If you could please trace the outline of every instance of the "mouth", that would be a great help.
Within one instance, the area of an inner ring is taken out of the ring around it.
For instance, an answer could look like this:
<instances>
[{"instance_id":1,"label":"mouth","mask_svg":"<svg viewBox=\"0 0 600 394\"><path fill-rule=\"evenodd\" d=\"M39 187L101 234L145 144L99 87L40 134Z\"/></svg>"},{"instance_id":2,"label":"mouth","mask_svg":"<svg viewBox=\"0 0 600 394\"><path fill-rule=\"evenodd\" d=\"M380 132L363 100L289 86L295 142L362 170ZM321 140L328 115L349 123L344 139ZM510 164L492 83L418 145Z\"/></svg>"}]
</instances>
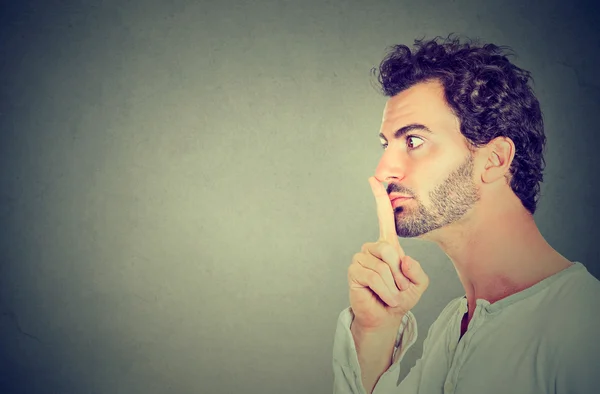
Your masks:
<instances>
[{"instance_id":1,"label":"mouth","mask_svg":"<svg viewBox=\"0 0 600 394\"><path fill-rule=\"evenodd\" d=\"M395 208L401 205L412 198L413 197L400 196L396 196L398 197L393 197L390 199L392 207Z\"/></svg>"}]
</instances>

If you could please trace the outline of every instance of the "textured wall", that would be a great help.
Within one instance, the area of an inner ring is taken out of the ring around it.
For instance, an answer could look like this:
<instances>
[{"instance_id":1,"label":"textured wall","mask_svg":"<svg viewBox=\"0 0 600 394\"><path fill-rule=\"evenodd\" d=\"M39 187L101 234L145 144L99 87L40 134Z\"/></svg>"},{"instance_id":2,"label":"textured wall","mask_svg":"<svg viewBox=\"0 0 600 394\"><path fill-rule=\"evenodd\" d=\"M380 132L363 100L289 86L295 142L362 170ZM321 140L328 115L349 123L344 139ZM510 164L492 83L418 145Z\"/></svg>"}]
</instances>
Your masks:
<instances>
[{"instance_id":1,"label":"textured wall","mask_svg":"<svg viewBox=\"0 0 600 394\"><path fill-rule=\"evenodd\" d=\"M329 393L332 388L331 355L336 317L348 304L346 274L353 253L378 234L374 202L367 182L381 155L377 134L385 99L371 87L370 68L378 64L388 46L452 32L512 46L518 54L517 64L533 72L546 121L548 140L546 181L536 218L543 234L558 251L600 276L600 261L595 237L598 206L594 193L600 117L599 14L583 3L504 1L494 5L479 1L292 1L214 2L96 1L4 1L0 13L0 392L6 393ZM463 293L451 263L436 245L404 239L405 250L424 265L433 283L415 310L422 336L406 358L406 367L418 358L428 326L450 299Z\"/></svg>"}]
</instances>

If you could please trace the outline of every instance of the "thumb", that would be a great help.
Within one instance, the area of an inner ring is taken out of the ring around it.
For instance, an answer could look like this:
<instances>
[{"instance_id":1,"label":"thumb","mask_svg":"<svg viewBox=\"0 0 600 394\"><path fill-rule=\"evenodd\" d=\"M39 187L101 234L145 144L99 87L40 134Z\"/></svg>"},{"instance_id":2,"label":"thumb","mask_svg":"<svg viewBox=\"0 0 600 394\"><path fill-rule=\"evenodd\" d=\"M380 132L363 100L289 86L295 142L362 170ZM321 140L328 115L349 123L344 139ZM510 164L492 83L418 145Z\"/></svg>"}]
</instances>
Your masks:
<instances>
[{"instance_id":1,"label":"thumb","mask_svg":"<svg viewBox=\"0 0 600 394\"><path fill-rule=\"evenodd\" d=\"M402 259L401 268L404 275L406 277L413 283L418 287L423 287L423 291L427 287L429 283L429 279L425 272L422 269L421 265L415 260L406 254Z\"/></svg>"}]
</instances>

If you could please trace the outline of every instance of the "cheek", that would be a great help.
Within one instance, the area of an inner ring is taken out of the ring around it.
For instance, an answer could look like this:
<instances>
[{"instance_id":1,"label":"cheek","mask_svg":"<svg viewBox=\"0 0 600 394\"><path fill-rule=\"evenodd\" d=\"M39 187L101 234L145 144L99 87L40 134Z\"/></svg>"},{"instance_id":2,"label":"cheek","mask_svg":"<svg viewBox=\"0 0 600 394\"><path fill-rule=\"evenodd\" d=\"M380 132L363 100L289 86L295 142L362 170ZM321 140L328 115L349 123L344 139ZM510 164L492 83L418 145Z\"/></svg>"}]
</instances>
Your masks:
<instances>
[{"instance_id":1,"label":"cheek","mask_svg":"<svg viewBox=\"0 0 600 394\"><path fill-rule=\"evenodd\" d=\"M426 197L440 185L444 182L443 170L434 168L430 168L426 170L426 171L422 169L418 172L414 182L415 191L422 197Z\"/></svg>"},{"instance_id":2,"label":"cheek","mask_svg":"<svg viewBox=\"0 0 600 394\"><path fill-rule=\"evenodd\" d=\"M442 200L455 198L455 193L450 193L446 190L442 190L446 180L447 168L431 168L428 172L422 171L415 180L413 184L413 189L420 203L421 203L425 206L431 206L433 200Z\"/></svg>"}]
</instances>

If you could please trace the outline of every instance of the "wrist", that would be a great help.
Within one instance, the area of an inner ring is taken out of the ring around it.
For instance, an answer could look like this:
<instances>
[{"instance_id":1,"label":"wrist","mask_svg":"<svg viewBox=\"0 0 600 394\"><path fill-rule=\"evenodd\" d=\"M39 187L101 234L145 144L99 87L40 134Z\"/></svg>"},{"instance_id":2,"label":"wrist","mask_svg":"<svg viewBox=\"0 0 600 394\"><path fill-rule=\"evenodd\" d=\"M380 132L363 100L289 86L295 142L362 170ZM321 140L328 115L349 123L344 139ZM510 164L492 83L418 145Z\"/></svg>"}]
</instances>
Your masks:
<instances>
[{"instance_id":1,"label":"wrist","mask_svg":"<svg viewBox=\"0 0 600 394\"><path fill-rule=\"evenodd\" d=\"M351 324L350 329L351 333L356 337L374 338L381 337L385 337L392 334L396 334L405 315L399 315L382 324L375 326L361 324L354 319Z\"/></svg>"}]
</instances>

